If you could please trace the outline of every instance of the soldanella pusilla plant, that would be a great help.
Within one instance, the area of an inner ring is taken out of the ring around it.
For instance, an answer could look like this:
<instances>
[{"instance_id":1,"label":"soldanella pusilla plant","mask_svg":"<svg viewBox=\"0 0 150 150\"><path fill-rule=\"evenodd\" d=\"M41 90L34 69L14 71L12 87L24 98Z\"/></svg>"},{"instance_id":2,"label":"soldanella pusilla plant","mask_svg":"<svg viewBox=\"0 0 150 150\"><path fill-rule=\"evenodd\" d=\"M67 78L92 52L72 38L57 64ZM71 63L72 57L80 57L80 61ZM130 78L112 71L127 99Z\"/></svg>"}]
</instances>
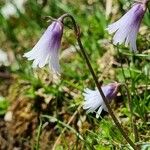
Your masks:
<instances>
[{"instance_id":1,"label":"soldanella pusilla plant","mask_svg":"<svg viewBox=\"0 0 150 150\"><path fill-rule=\"evenodd\" d=\"M7 55L2 52L3 60L0 59L0 78L9 79L9 85L4 81L5 87L9 86L15 79L15 85L8 90L8 94L16 90L16 94L9 96L8 98L20 99L3 119L9 121L8 117L10 114L15 121L17 115L22 115L21 120L27 120L28 125L19 123L16 125L27 128L34 127L35 131L32 135L32 137L21 135L21 141L25 142L33 138L31 143L34 143L31 149L42 150L52 148L53 150L66 148L73 149L102 150L106 149L137 150L146 150L150 149L150 130L148 129L150 124L150 29L150 0L108 0L104 1L94 0L81 1L57 0L12 0L4 7L6 1L0 2L0 26L3 31L0 42L5 45L4 48L10 45L15 49L14 52L15 63L11 66L12 62L6 63ZM52 146L44 148L40 141L47 138ZM29 100L28 104L21 102L20 93ZM18 113L12 111L12 109L20 109L20 105L27 108ZM0 144L7 143L7 139L0 135ZM29 109L34 112L32 117L26 117L26 113L30 113ZM18 149L20 143L14 142L15 148ZM10 71L14 75L6 77ZM7 38L13 41L4 43ZM1 94L0 96L0 113L1 111ZM3 128L0 123L0 133ZM29 118L34 118L36 115L36 119L32 119L32 123ZM3 137L3 143L1 143L1 136ZM8 65L1 67L4 63ZM60 141L64 142L62 147ZM9 68L5 73L5 68ZM5 33L7 37L3 38ZM17 129L16 133L21 130Z\"/></svg>"},{"instance_id":2,"label":"soldanella pusilla plant","mask_svg":"<svg viewBox=\"0 0 150 150\"><path fill-rule=\"evenodd\" d=\"M138 130L135 130L136 126L134 119L134 114L132 109L133 108L129 107L130 111L131 115L131 122L133 130L132 131L135 137L129 137L127 132L125 128L121 124L114 113L113 109L110 105L113 99L115 99L117 95L122 88L126 89L127 93L127 97L129 105L132 103L132 99L130 97L130 93L127 88L126 84L112 81L113 83L101 84L106 81L98 81L98 78L89 60L89 58L85 50L86 45L82 44L81 30L79 25L71 14L67 13L55 19L51 19L52 22L35 45L31 51L25 53L24 55L28 60L32 60L33 62L32 66L42 68L48 64L49 70L50 72L59 76L62 74L61 69L59 62L59 56L62 38L63 38L63 33L65 29L65 21L70 19L72 27L71 27L74 32L74 36L76 37L78 47L80 52L83 59L86 63L89 70L92 76L96 86L96 89L93 90L88 88L86 84L87 88L83 89L83 99L82 108L88 111L86 113L95 113L98 120L101 115L102 111L107 111L112 118L116 126L128 144L128 148L132 149L137 150L141 148L139 141L135 141L137 134ZM112 34L112 44L116 45L118 50L121 44L128 48L128 51L133 55L139 53L136 41L141 24L145 14L148 10L149 0L139 0L134 1L127 12L115 22L107 26L105 32ZM93 37L89 37L89 40ZM93 52L94 54L94 49Z\"/></svg>"}]
</instances>

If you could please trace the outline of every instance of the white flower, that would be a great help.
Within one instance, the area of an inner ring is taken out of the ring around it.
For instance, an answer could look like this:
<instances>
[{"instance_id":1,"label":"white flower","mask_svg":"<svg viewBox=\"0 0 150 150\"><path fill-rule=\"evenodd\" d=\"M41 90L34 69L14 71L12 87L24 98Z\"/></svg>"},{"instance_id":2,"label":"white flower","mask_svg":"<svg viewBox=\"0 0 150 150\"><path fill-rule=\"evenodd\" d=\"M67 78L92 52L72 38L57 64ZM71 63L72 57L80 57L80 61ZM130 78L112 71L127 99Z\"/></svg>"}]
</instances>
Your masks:
<instances>
[{"instance_id":1,"label":"white flower","mask_svg":"<svg viewBox=\"0 0 150 150\"><path fill-rule=\"evenodd\" d=\"M87 88L88 89L85 89L83 94L84 96L85 101L83 105L83 109L87 109L87 113L91 112L95 112L97 110L96 114L96 118L99 118L100 114L101 114L102 110L107 111L108 111L104 102L98 90L99 89L93 90L91 90ZM118 87L121 85L117 83L112 83L104 86L102 86L102 90L109 101L110 101L116 96L118 91Z\"/></svg>"},{"instance_id":2,"label":"white flower","mask_svg":"<svg viewBox=\"0 0 150 150\"><path fill-rule=\"evenodd\" d=\"M17 8L20 12L24 13L25 9L24 11L24 4L26 0L11 0L11 2L7 1L6 0L6 4L2 7L1 12L2 14L5 18L9 18L10 16L17 15Z\"/></svg>"},{"instance_id":3,"label":"white flower","mask_svg":"<svg viewBox=\"0 0 150 150\"><path fill-rule=\"evenodd\" d=\"M50 25L40 39L37 43L33 48L32 50L27 53L23 54L25 55L23 56L28 58L28 60L34 60L32 65L34 68L38 67L42 68L43 67L47 64L49 64L50 70L51 68L53 72L59 74L60 72L59 60L59 56L58 55L61 42L62 35L63 31L63 25L61 21L57 20Z\"/></svg>"},{"instance_id":4,"label":"white flower","mask_svg":"<svg viewBox=\"0 0 150 150\"><path fill-rule=\"evenodd\" d=\"M0 66L4 65L5 66L9 66L10 64L8 57L8 54L1 49L0 50Z\"/></svg>"},{"instance_id":5,"label":"white flower","mask_svg":"<svg viewBox=\"0 0 150 150\"><path fill-rule=\"evenodd\" d=\"M114 45L121 44L125 42L125 46L128 46L129 44L130 50L135 51L137 50L136 41L137 33L138 33L141 22L146 10L146 5L148 1L146 0L145 1L137 2L133 5L131 9L122 17L117 21L114 23L110 25L109 25L107 29L110 34L115 32L113 39L113 43Z\"/></svg>"}]
</instances>

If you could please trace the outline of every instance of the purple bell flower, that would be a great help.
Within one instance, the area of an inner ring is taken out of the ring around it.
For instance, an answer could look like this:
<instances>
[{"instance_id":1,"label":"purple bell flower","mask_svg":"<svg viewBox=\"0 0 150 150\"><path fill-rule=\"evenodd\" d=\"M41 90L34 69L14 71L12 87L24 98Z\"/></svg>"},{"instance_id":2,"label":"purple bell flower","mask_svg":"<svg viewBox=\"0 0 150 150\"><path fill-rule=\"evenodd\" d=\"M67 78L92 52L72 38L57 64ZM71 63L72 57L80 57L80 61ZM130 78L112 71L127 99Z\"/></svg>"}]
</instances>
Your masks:
<instances>
[{"instance_id":1,"label":"purple bell flower","mask_svg":"<svg viewBox=\"0 0 150 150\"><path fill-rule=\"evenodd\" d=\"M52 23L47 29L42 36L35 46L34 46L32 50L24 54L24 57L27 57L29 61L30 60L34 60L32 65L35 69L37 67L41 68L45 66L47 64L49 64L50 69L55 73L58 74L60 74L59 57L59 49L61 44L61 40L63 32L63 24L60 19L57 20L52 22Z\"/></svg>"},{"instance_id":2,"label":"purple bell flower","mask_svg":"<svg viewBox=\"0 0 150 150\"><path fill-rule=\"evenodd\" d=\"M110 25L109 25L107 29L110 34L113 33L115 33L113 39L113 44L115 45L125 43L126 48L129 44L130 50L135 51L137 51L136 41L138 30L139 32L140 25L143 17L146 11L147 7L148 0L142 0L144 1L135 2L131 9L122 17L117 21L114 23Z\"/></svg>"},{"instance_id":3,"label":"purple bell flower","mask_svg":"<svg viewBox=\"0 0 150 150\"><path fill-rule=\"evenodd\" d=\"M88 114L90 112L95 112L97 110L96 114L96 118L99 118L100 114L101 114L102 110L107 111L108 111L106 106L98 90L99 89L93 90L91 90L87 88L88 89L85 89L83 94L85 101L83 105L83 109L86 109ZM115 98L118 92L118 89L120 85L120 83L112 83L101 87L103 92L104 92L104 94L109 101L110 103L112 99Z\"/></svg>"}]
</instances>

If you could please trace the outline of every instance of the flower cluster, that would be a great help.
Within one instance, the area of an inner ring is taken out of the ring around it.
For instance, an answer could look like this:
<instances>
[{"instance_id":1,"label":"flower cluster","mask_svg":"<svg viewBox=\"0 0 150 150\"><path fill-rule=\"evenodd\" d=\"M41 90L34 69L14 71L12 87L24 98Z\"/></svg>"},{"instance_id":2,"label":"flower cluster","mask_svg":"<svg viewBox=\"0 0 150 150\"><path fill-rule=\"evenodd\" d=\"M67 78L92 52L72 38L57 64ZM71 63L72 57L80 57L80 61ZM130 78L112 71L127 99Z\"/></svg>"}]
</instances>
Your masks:
<instances>
[{"instance_id":1,"label":"flower cluster","mask_svg":"<svg viewBox=\"0 0 150 150\"><path fill-rule=\"evenodd\" d=\"M33 67L40 67L40 68L48 64L54 73L60 74L59 60L59 56L58 55L61 42L61 40L63 32L63 25L62 21L60 17L50 25L37 43L33 48L32 50L27 53L24 54L24 57L27 57L29 61L30 60L34 60L33 63ZM125 41L125 46L129 45L131 50L135 51L137 50L136 41L137 33L139 29L141 21L147 8L147 6L148 0L142 0L144 1L137 2L133 5L131 9L120 19L114 23L110 25L109 25L107 29L109 33L114 33L115 31L115 34L113 38L113 44L121 44Z\"/></svg>"},{"instance_id":2,"label":"flower cluster","mask_svg":"<svg viewBox=\"0 0 150 150\"><path fill-rule=\"evenodd\" d=\"M52 23L47 29L37 43L33 48L32 50L24 54L25 55L23 56L28 58L28 60L33 60L33 67L38 67L42 68L43 67L47 64L49 64L49 68L56 74L60 74L59 57L59 48L60 48L63 31L63 20L61 15L61 17L54 21ZM115 33L113 39L113 44L120 44L125 43L125 46L129 46L132 51L136 51L137 50L136 41L137 34L143 17L146 11L147 7L148 0L145 0L141 1L135 2L131 9L121 18L113 24L109 25L107 29L109 33ZM98 118L103 110L107 111L107 109L102 97L97 89L95 90L85 89L83 94L84 96L85 102L84 100L83 108L87 110L87 112L95 112L97 109L96 117ZM119 83L112 83L101 87L106 98L111 102L112 99L116 97L118 91Z\"/></svg>"}]
</instances>

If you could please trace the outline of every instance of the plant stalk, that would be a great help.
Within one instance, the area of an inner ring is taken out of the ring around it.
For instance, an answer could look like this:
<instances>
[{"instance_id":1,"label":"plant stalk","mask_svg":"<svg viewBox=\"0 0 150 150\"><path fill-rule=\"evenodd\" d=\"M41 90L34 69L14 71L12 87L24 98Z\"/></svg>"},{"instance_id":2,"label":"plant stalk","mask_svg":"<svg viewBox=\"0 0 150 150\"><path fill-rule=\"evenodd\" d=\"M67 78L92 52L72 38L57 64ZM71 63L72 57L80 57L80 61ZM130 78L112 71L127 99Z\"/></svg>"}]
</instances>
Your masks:
<instances>
[{"instance_id":1,"label":"plant stalk","mask_svg":"<svg viewBox=\"0 0 150 150\"><path fill-rule=\"evenodd\" d=\"M137 150L138 148L136 146L127 135L124 131L122 126L119 122L117 118L115 116L109 104L108 100L105 96L98 81L97 77L95 73L89 60L85 50L81 41L80 35L81 35L79 27L77 25L75 20L73 16L69 14L65 14L63 15L62 16L62 22L63 22L65 18L69 17L72 21L74 28L75 34L77 38L77 41L83 56L84 57L90 72L91 72L93 78L97 87L102 98L108 110L108 111L114 122L120 131L122 135L134 150Z\"/></svg>"}]
</instances>

